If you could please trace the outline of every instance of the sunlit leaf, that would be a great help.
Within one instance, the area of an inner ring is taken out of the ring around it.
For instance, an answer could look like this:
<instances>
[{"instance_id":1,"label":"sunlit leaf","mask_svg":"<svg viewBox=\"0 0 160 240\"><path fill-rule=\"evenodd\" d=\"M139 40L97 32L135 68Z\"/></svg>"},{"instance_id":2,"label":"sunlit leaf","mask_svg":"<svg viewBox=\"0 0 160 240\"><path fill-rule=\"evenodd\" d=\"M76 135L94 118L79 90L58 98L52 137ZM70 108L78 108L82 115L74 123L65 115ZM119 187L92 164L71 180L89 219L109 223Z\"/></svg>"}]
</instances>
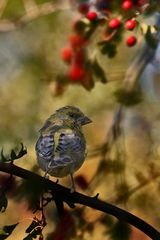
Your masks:
<instances>
[{"instance_id":1,"label":"sunlit leaf","mask_svg":"<svg viewBox=\"0 0 160 240\"><path fill-rule=\"evenodd\" d=\"M2 229L0 229L0 236L3 235L1 236L6 235L8 236L8 234Z\"/></svg>"},{"instance_id":2,"label":"sunlit leaf","mask_svg":"<svg viewBox=\"0 0 160 240\"><path fill-rule=\"evenodd\" d=\"M21 144L21 148L17 154L16 151L12 149L10 155L10 157L5 157L3 153L3 148L1 151L1 157L0 161L4 162L8 162L13 161L22 157L26 154L27 154L27 150L24 146L22 142Z\"/></svg>"}]
</instances>

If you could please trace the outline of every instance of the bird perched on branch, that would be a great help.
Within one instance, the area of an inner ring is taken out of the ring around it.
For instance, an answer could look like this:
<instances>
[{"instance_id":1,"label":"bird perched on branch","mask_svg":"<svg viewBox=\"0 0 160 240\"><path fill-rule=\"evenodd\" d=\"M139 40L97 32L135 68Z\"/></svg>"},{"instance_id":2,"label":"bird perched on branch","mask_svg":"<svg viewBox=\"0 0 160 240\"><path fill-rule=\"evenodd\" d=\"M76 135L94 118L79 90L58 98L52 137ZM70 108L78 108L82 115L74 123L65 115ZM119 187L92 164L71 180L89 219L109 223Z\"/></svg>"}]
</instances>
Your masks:
<instances>
[{"instance_id":1,"label":"bird perched on branch","mask_svg":"<svg viewBox=\"0 0 160 240\"><path fill-rule=\"evenodd\" d=\"M77 107L71 106L65 106L55 111L55 113L50 116L46 121L43 126L40 130L40 136L35 146L38 162L43 171L45 171L45 176L48 174L55 177L60 178L69 175L71 176L72 184L71 192L75 190L73 178L73 173L80 168L83 163L85 159L86 153L86 145L84 136L82 132L82 127L83 125L91 123L91 120L80 111Z\"/></svg>"}]
</instances>

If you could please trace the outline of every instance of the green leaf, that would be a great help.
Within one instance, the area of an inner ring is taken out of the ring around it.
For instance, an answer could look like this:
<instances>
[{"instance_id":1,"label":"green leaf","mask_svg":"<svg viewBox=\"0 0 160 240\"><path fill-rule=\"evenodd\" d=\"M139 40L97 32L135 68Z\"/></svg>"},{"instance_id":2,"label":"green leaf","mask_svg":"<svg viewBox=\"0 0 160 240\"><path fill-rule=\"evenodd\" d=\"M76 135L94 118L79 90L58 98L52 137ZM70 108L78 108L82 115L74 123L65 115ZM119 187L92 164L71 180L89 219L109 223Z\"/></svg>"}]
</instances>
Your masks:
<instances>
[{"instance_id":1,"label":"green leaf","mask_svg":"<svg viewBox=\"0 0 160 240\"><path fill-rule=\"evenodd\" d=\"M8 237L8 234L2 229L0 229L0 235L7 235Z\"/></svg>"},{"instance_id":2,"label":"green leaf","mask_svg":"<svg viewBox=\"0 0 160 240\"><path fill-rule=\"evenodd\" d=\"M96 77L98 77L101 81L102 83L106 83L107 82L106 75L103 69L99 64L97 60L98 59L93 59L95 60L91 63L92 67L92 70Z\"/></svg>"},{"instance_id":3,"label":"green leaf","mask_svg":"<svg viewBox=\"0 0 160 240\"><path fill-rule=\"evenodd\" d=\"M116 91L115 94L116 100L120 103L126 106L133 106L141 102L142 100L142 93L138 90L134 90L129 92L124 90L125 89L120 89Z\"/></svg>"},{"instance_id":4,"label":"green leaf","mask_svg":"<svg viewBox=\"0 0 160 240\"><path fill-rule=\"evenodd\" d=\"M120 221L119 221L115 224L114 225L110 231L110 239L113 240L129 240L130 238L130 234L131 232L130 227L127 223Z\"/></svg>"},{"instance_id":5,"label":"green leaf","mask_svg":"<svg viewBox=\"0 0 160 240\"><path fill-rule=\"evenodd\" d=\"M156 39L151 31L151 26L148 26L147 31L145 35L146 42L147 42L150 47L154 49L157 48L158 43L157 39Z\"/></svg>"},{"instance_id":6,"label":"green leaf","mask_svg":"<svg viewBox=\"0 0 160 240\"><path fill-rule=\"evenodd\" d=\"M11 234L15 228L19 223L18 223L11 225L7 225L2 228L4 229L0 229L0 240L2 240L8 238Z\"/></svg>"},{"instance_id":7,"label":"green leaf","mask_svg":"<svg viewBox=\"0 0 160 240\"><path fill-rule=\"evenodd\" d=\"M8 201L4 192L0 192L0 212L5 212L6 209L8 205Z\"/></svg>"},{"instance_id":8,"label":"green leaf","mask_svg":"<svg viewBox=\"0 0 160 240\"><path fill-rule=\"evenodd\" d=\"M88 22L90 23L86 25L86 30L85 28L84 35L85 39L88 39L92 36L96 29L98 25L98 21L94 21L92 22Z\"/></svg>"},{"instance_id":9,"label":"green leaf","mask_svg":"<svg viewBox=\"0 0 160 240\"><path fill-rule=\"evenodd\" d=\"M116 44L108 42L106 42L101 48L101 53L105 55L105 54L108 55L109 59L110 58L116 57L115 56L117 52L117 49Z\"/></svg>"}]
</instances>

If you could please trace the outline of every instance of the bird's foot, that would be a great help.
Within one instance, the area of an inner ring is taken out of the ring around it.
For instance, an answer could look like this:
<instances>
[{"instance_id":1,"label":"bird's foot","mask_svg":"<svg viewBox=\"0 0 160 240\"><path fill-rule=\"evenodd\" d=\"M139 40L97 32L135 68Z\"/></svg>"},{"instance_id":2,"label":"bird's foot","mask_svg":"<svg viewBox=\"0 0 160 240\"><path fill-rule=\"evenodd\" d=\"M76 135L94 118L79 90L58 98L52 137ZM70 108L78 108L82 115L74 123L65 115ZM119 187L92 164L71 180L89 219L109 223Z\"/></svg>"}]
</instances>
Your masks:
<instances>
[{"instance_id":1,"label":"bird's foot","mask_svg":"<svg viewBox=\"0 0 160 240\"><path fill-rule=\"evenodd\" d=\"M76 191L75 186L74 179L73 178L73 174L70 174L71 178L72 185L71 188L70 192L72 193Z\"/></svg>"},{"instance_id":2,"label":"bird's foot","mask_svg":"<svg viewBox=\"0 0 160 240\"><path fill-rule=\"evenodd\" d=\"M74 193L76 191L75 186L72 186L70 190L70 193Z\"/></svg>"},{"instance_id":3,"label":"bird's foot","mask_svg":"<svg viewBox=\"0 0 160 240\"><path fill-rule=\"evenodd\" d=\"M49 179L49 175L47 171L46 171L44 175L44 178Z\"/></svg>"}]
</instances>

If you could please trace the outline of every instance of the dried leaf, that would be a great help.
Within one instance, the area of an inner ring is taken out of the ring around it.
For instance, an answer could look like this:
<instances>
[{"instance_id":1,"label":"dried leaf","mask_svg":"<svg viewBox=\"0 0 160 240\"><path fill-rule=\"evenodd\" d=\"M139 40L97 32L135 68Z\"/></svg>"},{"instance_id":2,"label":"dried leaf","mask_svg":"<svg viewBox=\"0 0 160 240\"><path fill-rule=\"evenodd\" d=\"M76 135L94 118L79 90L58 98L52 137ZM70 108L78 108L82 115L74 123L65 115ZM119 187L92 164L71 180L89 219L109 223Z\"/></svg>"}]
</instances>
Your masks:
<instances>
[{"instance_id":1,"label":"dried leaf","mask_svg":"<svg viewBox=\"0 0 160 240\"><path fill-rule=\"evenodd\" d=\"M103 69L98 62L97 59L93 59L95 60L91 63L92 65L92 70L96 77L98 77L101 81L102 83L106 83L107 81L106 75Z\"/></svg>"}]
</instances>

